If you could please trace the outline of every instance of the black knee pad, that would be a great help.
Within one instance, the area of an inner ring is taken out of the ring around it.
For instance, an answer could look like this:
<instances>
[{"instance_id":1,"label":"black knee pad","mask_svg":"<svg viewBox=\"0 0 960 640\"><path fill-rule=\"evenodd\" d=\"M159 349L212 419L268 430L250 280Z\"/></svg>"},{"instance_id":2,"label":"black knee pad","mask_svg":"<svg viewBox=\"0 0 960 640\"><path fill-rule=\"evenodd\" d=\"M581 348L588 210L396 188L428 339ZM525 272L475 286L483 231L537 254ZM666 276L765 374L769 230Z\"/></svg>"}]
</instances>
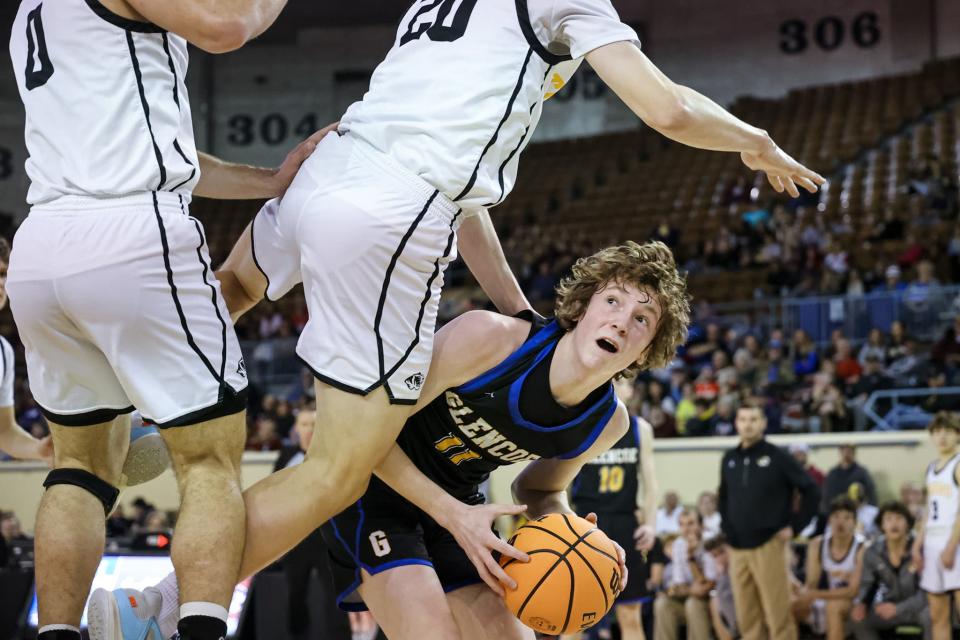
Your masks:
<instances>
[{"instance_id":1,"label":"black knee pad","mask_svg":"<svg viewBox=\"0 0 960 640\"><path fill-rule=\"evenodd\" d=\"M73 468L61 468L52 470L46 478L43 484L45 488L59 484L68 484L80 487L95 496L103 505L106 516L111 512L118 498L120 490L91 473L84 470Z\"/></svg>"}]
</instances>

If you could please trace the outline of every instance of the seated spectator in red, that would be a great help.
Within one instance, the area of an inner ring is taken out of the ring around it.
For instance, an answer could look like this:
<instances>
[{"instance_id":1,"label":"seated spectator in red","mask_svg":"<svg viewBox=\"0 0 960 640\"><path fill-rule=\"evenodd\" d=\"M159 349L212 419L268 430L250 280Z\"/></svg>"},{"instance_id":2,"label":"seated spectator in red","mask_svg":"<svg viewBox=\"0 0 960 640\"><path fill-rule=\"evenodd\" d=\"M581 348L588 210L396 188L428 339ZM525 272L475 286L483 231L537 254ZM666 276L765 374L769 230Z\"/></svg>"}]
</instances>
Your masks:
<instances>
[{"instance_id":1,"label":"seated spectator in red","mask_svg":"<svg viewBox=\"0 0 960 640\"><path fill-rule=\"evenodd\" d=\"M262 416L257 420L254 433L248 440L246 447L247 450L258 451L275 451L281 448L281 440L277 431L276 421L271 417Z\"/></svg>"},{"instance_id":2,"label":"seated spectator in red","mask_svg":"<svg viewBox=\"0 0 960 640\"><path fill-rule=\"evenodd\" d=\"M860 364L857 359L853 356L853 351L849 340L842 338L836 344L837 353L834 357L836 374L844 383L848 383L859 376L862 372Z\"/></svg>"}]
</instances>

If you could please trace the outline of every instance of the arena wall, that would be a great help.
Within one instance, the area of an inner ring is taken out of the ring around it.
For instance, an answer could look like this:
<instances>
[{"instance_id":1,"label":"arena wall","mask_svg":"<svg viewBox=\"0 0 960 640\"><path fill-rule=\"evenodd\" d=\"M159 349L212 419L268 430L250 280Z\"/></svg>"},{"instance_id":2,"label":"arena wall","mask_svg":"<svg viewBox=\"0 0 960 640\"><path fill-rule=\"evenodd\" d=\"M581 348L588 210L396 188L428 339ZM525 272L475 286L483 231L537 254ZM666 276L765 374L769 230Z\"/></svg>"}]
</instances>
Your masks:
<instances>
[{"instance_id":1,"label":"arena wall","mask_svg":"<svg viewBox=\"0 0 960 640\"><path fill-rule=\"evenodd\" d=\"M922 482L927 465L936 455L925 432L891 432L862 434L829 434L817 436L774 436L770 440L784 446L792 442L807 442L812 448L811 461L825 472L838 462L837 445L851 441L858 445L857 460L872 472L880 501L897 497L900 485L907 481ZM683 503L694 503L699 493L705 490L715 490L719 481L719 464L724 451L736 444L735 438L714 437L664 440L656 442L655 459L661 493L667 489L677 490ZM46 470L34 462L0 463L0 508L13 510L20 518L26 531L32 531L36 509L42 494L42 483ZM172 473L168 471L152 482L124 491L121 496L121 503L127 506L141 496L161 509L172 510L178 505L177 489ZM276 453L245 453L242 471L243 486L249 486L272 471ZM493 500L511 502L509 484L519 471L520 465L500 469L494 474L491 484Z\"/></svg>"}]
</instances>

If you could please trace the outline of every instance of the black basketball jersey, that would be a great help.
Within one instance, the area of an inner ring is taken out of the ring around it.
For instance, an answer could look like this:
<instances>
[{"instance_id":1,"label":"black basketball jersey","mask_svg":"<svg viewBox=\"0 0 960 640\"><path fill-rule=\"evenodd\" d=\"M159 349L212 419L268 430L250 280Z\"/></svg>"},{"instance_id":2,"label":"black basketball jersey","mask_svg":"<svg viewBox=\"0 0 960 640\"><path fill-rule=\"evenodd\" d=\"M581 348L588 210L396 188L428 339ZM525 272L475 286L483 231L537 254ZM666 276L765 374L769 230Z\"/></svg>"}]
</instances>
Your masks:
<instances>
[{"instance_id":1,"label":"black basketball jersey","mask_svg":"<svg viewBox=\"0 0 960 640\"><path fill-rule=\"evenodd\" d=\"M409 419L398 439L398 443L420 470L456 497L467 499L476 495L478 486L496 467L543 458L573 458L583 453L593 444L615 411L617 403L612 384L608 383L595 390L575 407L562 407L550 392L549 371L556 346L564 331L555 321L537 320L532 326L530 336L521 346L501 363L467 383L447 391Z\"/></svg>"},{"instance_id":2,"label":"black basketball jersey","mask_svg":"<svg viewBox=\"0 0 960 640\"><path fill-rule=\"evenodd\" d=\"M613 447L585 465L575 479L572 486L572 498L578 513L585 514L590 512L605 513L615 512L633 513L637 505L638 477L640 446L639 424L636 417L631 417L631 426L626 433Z\"/></svg>"}]
</instances>

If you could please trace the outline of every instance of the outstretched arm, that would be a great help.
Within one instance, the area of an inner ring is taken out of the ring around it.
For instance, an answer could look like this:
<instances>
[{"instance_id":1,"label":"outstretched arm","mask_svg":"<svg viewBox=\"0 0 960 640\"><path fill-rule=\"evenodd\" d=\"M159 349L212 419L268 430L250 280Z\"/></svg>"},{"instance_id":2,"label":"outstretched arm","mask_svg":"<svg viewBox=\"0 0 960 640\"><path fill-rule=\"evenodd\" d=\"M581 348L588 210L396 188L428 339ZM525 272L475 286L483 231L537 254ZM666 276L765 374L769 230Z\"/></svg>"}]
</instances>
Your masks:
<instances>
[{"instance_id":1,"label":"outstretched arm","mask_svg":"<svg viewBox=\"0 0 960 640\"><path fill-rule=\"evenodd\" d=\"M511 315L531 307L507 262L499 239L486 208L463 221L458 231L458 251L484 291L501 313Z\"/></svg>"},{"instance_id":2,"label":"outstretched arm","mask_svg":"<svg viewBox=\"0 0 960 640\"><path fill-rule=\"evenodd\" d=\"M38 460L43 459L52 460L53 452L52 442L49 436L42 439L35 438L16 423L13 405L0 408L0 450L14 458L28 460Z\"/></svg>"},{"instance_id":3,"label":"outstretched arm","mask_svg":"<svg viewBox=\"0 0 960 640\"><path fill-rule=\"evenodd\" d=\"M275 20L286 4L287 0L125 0L132 8L150 22L181 36L199 48L212 53L222 53L237 49L266 30ZM108 0L111 5L120 4L115 0Z\"/></svg>"},{"instance_id":4,"label":"outstretched arm","mask_svg":"<svg viewBox=\"0 0 960 640\"><path fill-rule=\"evenodd\" d=\"M587 60L601 78L624 102L629 108L647 124L669 138L692 147L720 151L739 152L744 163L751 169L765 172L772 186L779 192L787 191L793 197L798 196L797 184L814 193L825 181L823 177L800 164L780 149L765 131L740 120L702 94L673 82L656 67L634 43L622 41L597 48L587 54Z\"/></svg>"}]
</instances>

